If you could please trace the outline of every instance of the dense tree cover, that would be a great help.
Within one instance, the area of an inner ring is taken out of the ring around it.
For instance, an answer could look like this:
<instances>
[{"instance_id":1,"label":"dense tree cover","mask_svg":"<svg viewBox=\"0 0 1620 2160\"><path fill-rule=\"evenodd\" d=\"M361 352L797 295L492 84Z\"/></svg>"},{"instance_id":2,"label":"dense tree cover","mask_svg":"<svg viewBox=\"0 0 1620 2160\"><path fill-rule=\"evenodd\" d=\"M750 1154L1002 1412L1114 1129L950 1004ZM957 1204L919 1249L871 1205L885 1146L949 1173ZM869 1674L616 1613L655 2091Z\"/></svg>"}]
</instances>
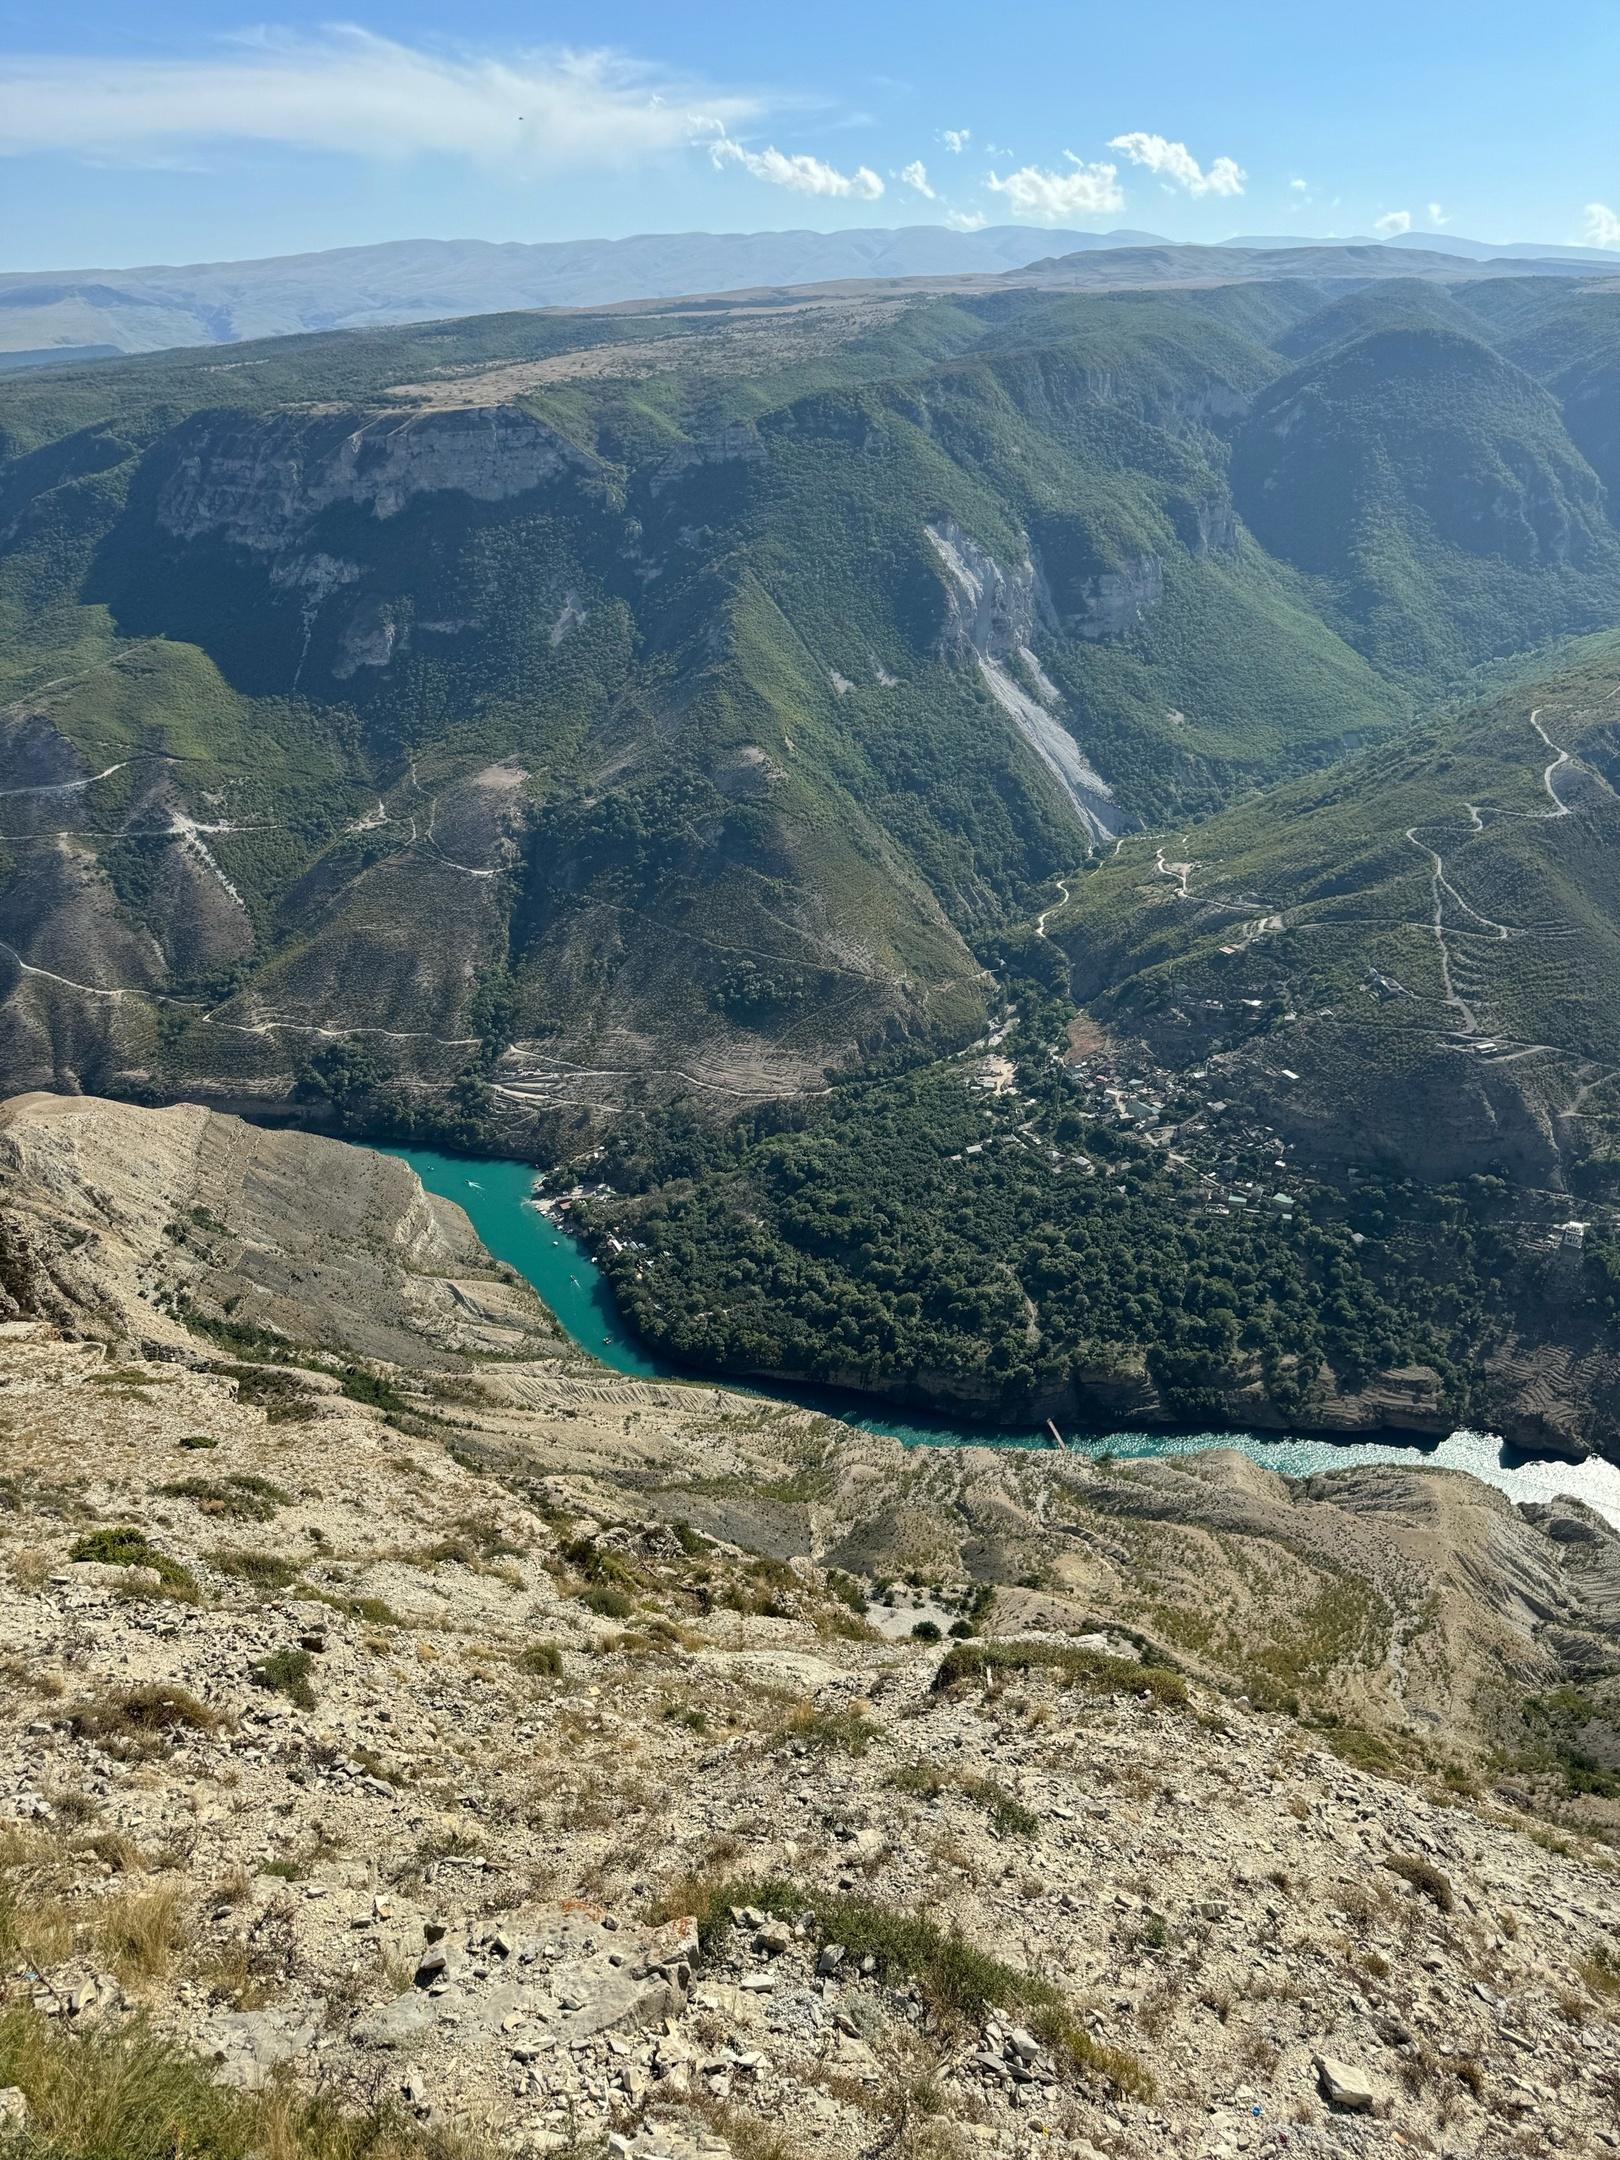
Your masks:
<instances>
[{"instance_id":1,"label":"dense tree cover","mask_svg":"<svg viewBox=\"0 0 1620 2160\"><path fill-rule=\"evenodd\" d=\"M1223 1392L1256 1378L1282 1412L1307 1410L1323 1363L1350 1385L1381 1369L1422 1362L1440 1372L1460 1413L1468 1397L1459 1355L1488 1328L1504 1249L1494 1222L1502 1192L1488 1181L1446 1192L1370 1178L1347 1199L1314 1187L1290 1217L1271 1204L1272 1178L1253 1210L1233 1209L1128 1126L1082 1113L1049 1048L1062 1005L1041 1003L1030 985L1014 1036L1021 1094L992 1097L968 1084L975 1061L958 1058L840 1087L822 1106L756 1114L722 1130L679 1113L620 1126L604 1156L605 1175L629 1198L598 1206L592 1220L631 1242L606 1260L627 1314L646 1337L691 1363L951 1397L1011 1416L1079 1379L1146 1369L1177 1416L1216 1415Z\"/></svg>"},{"instance_id":2,"label":"dense tree cover","mask_svg":"<svg viewBox=\"0 0 1620 2160\"><path fill-rule=\"evenodd\" d=\"M1439 679L1491 654L1510 653L1564 630L1613 622L1612 591L1620 556L1600 482L1571 439L1555 397L1480 339L1458 310L1458 327L1430 323L1375 327L1309 360L1259 397L1236 440L1232 472L1234 494L1248 526L1270 552L1322 582L1330 616L1384 669L1408 679Z\"/></svg>"},{"instance_id":3,"label":"dense tree cover","mask_svg":"<svg viewBox=\"0 0 1620 2160\"><path fill-rule=\"evenodd\" d=\"M387 1058L364 1044L339 1041L322 1046L298 1067L293 1098L329 1122L346 1138L431 1146L466 1152L489 1152L496 1144L488 1085L477 1071L466 1072L446 1089L429 1093L409 1088L397 1078Z\"/></svg>"}]
</instances>

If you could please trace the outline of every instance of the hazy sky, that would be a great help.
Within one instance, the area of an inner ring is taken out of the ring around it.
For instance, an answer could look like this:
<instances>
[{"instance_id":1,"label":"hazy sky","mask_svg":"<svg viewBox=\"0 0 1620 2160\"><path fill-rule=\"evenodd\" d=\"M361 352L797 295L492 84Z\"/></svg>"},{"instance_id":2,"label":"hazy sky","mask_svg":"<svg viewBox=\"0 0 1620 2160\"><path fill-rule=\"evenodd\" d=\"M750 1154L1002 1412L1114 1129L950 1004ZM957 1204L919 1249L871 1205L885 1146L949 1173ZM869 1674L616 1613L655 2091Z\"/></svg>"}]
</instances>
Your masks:
<instances>
[{"instance_id":1,"label":"hazy sky","mask_svg":"<svg viewBox=\"0 0 1620 2160\"><path fill-rule=\"evenodd\" d=\"M220 0L0 0L0 268L77 267L267 254L411 236L549 239L660 230L953 222L1144 228L1182 239L1443 229L1488 240L1530 239L1620 246L1620 3L1572 0L1546 14L1500 0L1364 0L1357 8L1252 0L1027 0L1005 14L981 0L824 0L806 16L767 0L518 5L509 0L410 0L355 8L335 27L330 6L281 5L267 22Z\"/></svg>"}]
</instances>

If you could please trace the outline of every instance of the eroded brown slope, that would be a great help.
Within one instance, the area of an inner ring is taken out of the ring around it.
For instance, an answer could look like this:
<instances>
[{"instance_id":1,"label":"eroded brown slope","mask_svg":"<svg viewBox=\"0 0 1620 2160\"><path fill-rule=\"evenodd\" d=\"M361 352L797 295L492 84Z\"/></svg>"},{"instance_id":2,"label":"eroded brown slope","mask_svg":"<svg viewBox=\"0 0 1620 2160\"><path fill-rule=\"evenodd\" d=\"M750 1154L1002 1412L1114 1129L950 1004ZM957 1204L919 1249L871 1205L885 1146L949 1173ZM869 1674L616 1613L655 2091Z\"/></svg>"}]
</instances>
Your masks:
<instances>
[{"instance_id":1,"label":"eroded brown slope","mask_svg":"<svg viewBox=\"0 0 1620 2160\"><path fill-rule=\"evenodd\" d=\"M566 2151L611 2126L633 2152L807 2154L908 2153L1227 2153L1276 2123L1312 2152L1602 2150L1615 2045L1608 1963L1620 1935L1602 1799L1572 1800L1528 1746L1522 1706L1576 1680L1599 1716L1616 1631L1618 1540L1577 1505L1530 1513L1452 1473L1351 1470L1292 1485L1231 1454L1107 1468L987 1450L904 1450L756 1400L606 1377L564 1358L520 1289L472 1327L452 1285L482 1301L496 1275L458 1215L360 1152L206 1115L80 1102L7 1106L0 1201L53 1305L0 1333L0 1611L10 1688L0 1710L8 1960L34 1959L30 1993L115 2036L137 2007L243 2087L282 2063L352 2100L391 2091L418 2117L513 2151ZM256 1368L155 1310L171 1280L205 1296L212 1262L169 1234L172 1193L228 1226L219 1279L277 1281L278 1393L257 1402ZM941 1687L944 1645L912 1636L915 1618L960 1612L978 1586L978 1650L1013 1662ZM410 1283L414 1300L385 1363L371 1299ZM394 1391L387 1409L336 1392L345 1356ZM1359 2127L1320 2058L1363 2077L1377 2115ZM992 1959L959 1986L941 1960L951 1928ZM694 1941L686 1912L755 1911ZM527 1346L490 1363L492 1328ZM62 2103L36 2078L36 2115Z\"/></svg>"}]
</instances>

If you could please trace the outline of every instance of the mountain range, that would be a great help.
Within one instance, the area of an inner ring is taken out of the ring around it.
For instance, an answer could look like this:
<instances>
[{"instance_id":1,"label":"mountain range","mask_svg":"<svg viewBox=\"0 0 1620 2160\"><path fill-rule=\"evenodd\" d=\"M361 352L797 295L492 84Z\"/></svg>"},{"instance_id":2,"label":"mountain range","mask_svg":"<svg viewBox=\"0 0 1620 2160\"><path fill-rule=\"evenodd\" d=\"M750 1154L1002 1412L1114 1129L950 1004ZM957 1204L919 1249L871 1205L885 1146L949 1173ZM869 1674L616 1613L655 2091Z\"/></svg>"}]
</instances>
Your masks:
<instances>
[{"instance_id":1,"label":"mountain range","mask_svg":"<svg viewBox=\"0 0 1620 2160\"><path fill-rule=\"evenodd\" d=\"M605 1143L619 1292L641 1328L691 1363L815 1377L1010 1414L1082 1399L1130 1416L1445 1423L1467 1410L1577 1449L1615 1426L1620 1360L1610 1342L1614 927L1607 706L1620 691L1620 291L1567 264L1512 274L1391 248L1201 251L1133 247L962 281L882 281L684 306L515 314L25 371L0 399L0 1084L215 1104L576 1164ZM1577 1204L1590 1233L1571 1296L1537 1272ZM1347 1170L1421 1181L1372 1202L1342 1193ZM1306 1173L1315 1241L1288 1243ZM1128 1233L1136 1288L1120 1298L1116 1245ZM1284 1167L1286 1210L1249 1197Z\"/></svg>"},{"instance_id":2,"label":"mountain range","mask_svg":"<svg viewBox=\"0 0 1620 2160\"><path fill-rule=\"evenodd\" d=\"M1615 2145L1620 1901L1620 286L1584 264L1359 243L1183 248L1139 234L1006 266L823 257L810 282L249 339L43 365L0 375L0 1585L0 2150L8 2160L828 2160L1255 2153L1595 2154ZM357 293L409 309L454 286L444 265ZM200 324L176 292L146 326Z\"/></svg>"},{"instance_id":3,"label":"mountain range","mask_svg":"<svg viewBox=\"0 0 1620 2160\"><path fill-rule=\"evenodd\" d=\"M571 307L772 285L851 279L992 273L1020 268L1039 257L1116 245L1159 244L1157 235L1127 231L1099 234L1009 225L959 233L940 224L901 228L735 234L665 233L563 242L405 241L230 263L0 275L0 366L247 339L297 332L417 321L528 307Z\"/></svg>"},{"instance_id":4,"label":"mountain range","mask_svg":"<svg viewBox=\"0 0 1620 2160\"><path fill-rule=\"evenodd\" d=\"M1122 229L1101 233L1022 226L989 226L971 233L929 223L910 227L742 234L666 233L563 242L403 241L236 262L0 274L0 368L313 331L412 322L529 307L592 307L625 301L876 278L958 277L1016 272L1039 260L1105 250L1174 247L1157 234ZM1528 244L1501 247L1442 234L1411 233L1383 242L1322 243L1278 236L1227 242L1232 251L1348 245L1418 250L1458 262L1559 260L1620 266L1620 260L1596 250Z\"/></svg>"},{"instance_id":5,"label":"mountain range","mask_svg":"<svg viewBox=\"0 0 1620 2160\"><path fill-rule=\"evenodd\" d=\"M1563 260L1616 268L1616 252L1586 245L1523 241L1486 242L1440 230L1417 229L1395 234L1364 234L1325 239L1316 244L1361 245L1371 244L1441 253L1473 261L1514 261ZM1302 244L1300 234L1286 235L1239 235L1221 244L1238 249L1267 247L1292 248Z\"/></svg>"}]
</instances>

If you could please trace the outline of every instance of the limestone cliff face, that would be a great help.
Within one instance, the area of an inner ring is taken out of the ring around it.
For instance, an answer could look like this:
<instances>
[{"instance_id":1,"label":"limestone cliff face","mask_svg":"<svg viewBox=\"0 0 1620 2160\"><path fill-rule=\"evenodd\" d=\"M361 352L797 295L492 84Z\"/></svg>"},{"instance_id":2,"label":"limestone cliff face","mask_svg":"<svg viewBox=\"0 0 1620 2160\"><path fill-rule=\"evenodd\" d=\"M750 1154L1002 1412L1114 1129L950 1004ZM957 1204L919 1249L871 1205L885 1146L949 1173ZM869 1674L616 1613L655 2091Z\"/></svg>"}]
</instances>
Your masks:
<instances>
[{"instance_id":1,"label":"limestone cliff face","mask_svg":"<svg viewBox=\"0 0 1620 2160\"><path fill-rule=\"evenodd\" d=\"M678 485L693 472L705 467L729 464L760 464L766 460L768 453L759 433L750 423L738 421L710 435L694 441L671 454L649 475L649 491L655 499Z\"/></svg>"},{"instance_id":2,"label":"limestone cliff face","mask_svg":"<svg viewBox=\"0 0 1620 2160\"><path fill-rule=\"evenodd\" d=\"M1067 418L1092 407L1119 407L1154 428L1173 430L1218 426L1240 420L1251 410L1252 394L1239 383L1206 371L1197 380L1100 364L1078 364L1066 353L1043 354L1036 352L1011 371L1008 386L1021 410L1038 418Z\"/></svg>"},{"instance_id":3,"label":"limestone cliff face","mask_svg":"<svg viewBox=\"0 0 1620 2160\"><path fill-rule=\"evenodd\" d=\"M1090 642L1121 638L1139 622L1144 613L1161 602L1164 590L1163 566L1158 557L1145 552L1128 559L1119 569L1102 572L1083 582L1075 596L1080 604L1064 617L1064 626L1070 633Z\"/></svg>"},{"instance_id":4,"label":"limestone cliff face","mask_svg":"<svg viewBox=\"0 0 1620 2160\"><path fill-rule=\"evenodd\" d=\"M1030 556L1007 570L988 550L952 519L927 527L927 534L944 570L947 614L944 642L956 657L1003 660L1030 643L1035 631L1037 612L1037 575Z\"/></svg>"},{"instance_id":5,"label":"limestone cliff face","mask_svg":"<svg viewBox=\"0 0 1620 2160\"><path fill-rule=\"evenodd\" d=\"M339 680L347 680L363 669L383 669L408 645L409 620L401 604L368 594L353 610L342 631L332 673Z\"/></svg>"},{"instance_id":6,"label":"limestone cliff face","mask_svg":"<svg viewBox=\"0 0 1620 2160\"><path fill-rule=\"evenodd\" d=\"M1216 554L1230 554L1237 549L1239 528L1236 510L1229 495L1222 491L1191 499L1173 509L1178 535L1191 553L1200 557Z\"/></svg>"},{"instance_id":7,"label":"limestone cliff face","mask_svg":"<svg viewBox=\"0 0 1620 2160\"><path fill-rule=\"evenodd\" d=\"M517 407L440 409L360 421L353 414L315 418L293 412L262 418L202 416L183 430L177 460L157 494L157 519L161 530L179 539L221 538L260 553L278 553L296 543L326 509L351 504L379 519L392 518L421 496L455 491L489 504L510 499L571 475L585 476L592 462L551 429Z\"/></svg>"},{"instance_id":8,"label":"limestone cliff face","mask_svg":"<svg viewBox=\"0 0 1620 2160\"><path fill-rule=\"evenodd\" d=\"M987 688L1031 749L1058 781L1085 830L1094 841L1113 837L1123 826L1109 783L1099 774L1059 715L1063 697L1044 672L1032 645L1039 615L1050 619L1051 607L1034 560L1028 555L1010 570L953 520L924 528L940 564L946 602L945 651L960 662L976 662Z\"/></svg>"}]
</instances>

